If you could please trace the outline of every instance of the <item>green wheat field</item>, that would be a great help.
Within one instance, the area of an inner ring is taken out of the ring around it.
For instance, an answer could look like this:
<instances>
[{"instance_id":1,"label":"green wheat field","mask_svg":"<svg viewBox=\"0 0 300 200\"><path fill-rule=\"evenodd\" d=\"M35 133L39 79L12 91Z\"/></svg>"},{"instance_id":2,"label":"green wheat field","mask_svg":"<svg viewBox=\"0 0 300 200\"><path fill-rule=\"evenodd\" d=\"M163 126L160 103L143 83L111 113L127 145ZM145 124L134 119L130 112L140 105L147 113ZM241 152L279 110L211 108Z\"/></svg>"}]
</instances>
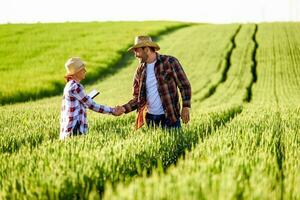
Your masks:
<instances>
[{"instance_id":1,"label":"green wheat field","mask_svg":"<svg viewBox=\"0 0 300 200\"><path fill-rule=\"evenodd\" d=\"M118 22L15 24L0 25L0 199L168 199L300 199L300 23L280 23L234 24L220 25L159 21L147 22ZM59 127L60 109L64 84L64 63L69 57L78 56L87 62L87 77L83 84L87 91L97 89L101 94L94 99L97 103L112 106L125 104L132 96L132 82L137 63L133 55L125 51L133 44L134 36L141 35L151 35L161 48L160 53L175 56L181 63L191 83L192 89L191 121L179 131L167 131L143 128L134 132L135 113L115 117L88 111L89 131L87 136L74 137L64 141L59 140Z\"/></svg>"}]
</instances>

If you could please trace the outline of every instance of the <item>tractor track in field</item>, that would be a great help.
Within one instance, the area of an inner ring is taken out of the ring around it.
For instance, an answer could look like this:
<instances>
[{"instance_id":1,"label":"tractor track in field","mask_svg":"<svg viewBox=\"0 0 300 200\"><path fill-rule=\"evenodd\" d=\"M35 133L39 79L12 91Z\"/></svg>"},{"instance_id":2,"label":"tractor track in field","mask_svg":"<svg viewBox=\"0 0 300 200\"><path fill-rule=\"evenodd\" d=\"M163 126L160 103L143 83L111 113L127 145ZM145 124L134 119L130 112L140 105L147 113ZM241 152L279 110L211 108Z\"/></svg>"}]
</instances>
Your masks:
<instances>
[{"instance_id":1,"label":"tractor track in field","mask_svg":"<svg viewBox=\"0 0 300 200\"><path fill-rule=\"evenodd\" d=\"M257 82L257 64L256 55L258 47L258 45L256 37L258 29L258 25L256 24L255 23L255 28L254 32L252 36L252 40L254 44L254 48L252 54L252 63L253 63L251 68L252 78L252 79L249 85L246 89L247 89L247 94L245 98L244 97L244 102L250 102L252 98L252 89L253 85Z\"/></svg>"},{"instance_id":2,"label":"tractor track in field","mask_svg":"<svg viewBox=\"0 0 300 200\"><path fill-rule=\"evenodd\" d=\"M214 94L216 90L219 85L226 81L227 77L227 74L230 68L231 64L231 56L236 47L235 39L237 36L242 26L243 25L239 25L233 36L231 37L230 42L231 47L227 53L226 52L225 61L225 66L220 79L217 83L210 86L207 93L202 97L201 98L196 100L197 101L202 101L208 98Z\"/></svg>"}]
</instances>

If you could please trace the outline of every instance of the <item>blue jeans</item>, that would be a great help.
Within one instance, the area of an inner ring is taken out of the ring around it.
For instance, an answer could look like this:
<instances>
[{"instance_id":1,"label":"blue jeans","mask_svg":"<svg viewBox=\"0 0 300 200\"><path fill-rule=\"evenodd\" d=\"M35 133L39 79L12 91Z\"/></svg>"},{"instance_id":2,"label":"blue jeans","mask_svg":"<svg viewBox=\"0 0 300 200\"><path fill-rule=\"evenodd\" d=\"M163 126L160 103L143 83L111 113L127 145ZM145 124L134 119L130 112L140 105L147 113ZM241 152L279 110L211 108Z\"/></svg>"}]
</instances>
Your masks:
<instances>
[{"instance_id":1,"label":"blue jeans","mask_svg":"<svg viewBox=\"0 0 300 200\"><path fill-rule=\"evenodd\" d=\"M146 113L146 120L147 126L152 127L156 127L161 126L163 128L169 129L174 128L176 129L181 128L181 125L179 117L175 123L171 123L169 119L166 118L164 114L160 115L155 115L148 113Z\"/></svg>"}]
</instances>

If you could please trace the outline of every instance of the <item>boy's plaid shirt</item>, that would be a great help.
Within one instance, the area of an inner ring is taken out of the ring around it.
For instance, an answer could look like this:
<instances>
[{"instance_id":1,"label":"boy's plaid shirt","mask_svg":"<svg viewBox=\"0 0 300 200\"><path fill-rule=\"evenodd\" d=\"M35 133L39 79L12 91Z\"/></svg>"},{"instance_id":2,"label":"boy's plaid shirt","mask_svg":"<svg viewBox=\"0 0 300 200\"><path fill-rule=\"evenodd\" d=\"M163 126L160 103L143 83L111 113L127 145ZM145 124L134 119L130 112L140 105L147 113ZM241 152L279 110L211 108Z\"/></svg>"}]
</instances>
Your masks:
<instances>
[{"instance_id":1,"label":"boy's plaid shirt","mask_svg":"<svg viewBox=\"0 0 300 200\"><path fill-rule=\"evenodd\" d=\"M166 116L171 122L175 123L179 119L180 115L180 108L178 92L178 87L181 94L183 107L191 107L191 86L183 69L179 62L175 57L157 54L157 59L154 70L157 81L158 86L158 90ZM146 63L142 63L137 69L134 77L133 88L133 99L123 106L127 113L137 109L138 112L143 106L147 104L146 91Z\"/></svg>"},{"instance_id":2,"label":"boy's plaid shirt","mask_svg":"<svg viewBox=\"0 0 300 200\"><path fill-rule=\"evenodd\" d=\"M112 113L112 108L105 106L96 104L87 94L86 96L83 86L79 83L74 80L70 80L66 85L64 89L61 112L60 135L60 140L71 135L74 127L79 123L79 131L84 134L86 133L88 128L87 120L86 107L94 111L101 113Z\"/></svg>"}]
</instances>

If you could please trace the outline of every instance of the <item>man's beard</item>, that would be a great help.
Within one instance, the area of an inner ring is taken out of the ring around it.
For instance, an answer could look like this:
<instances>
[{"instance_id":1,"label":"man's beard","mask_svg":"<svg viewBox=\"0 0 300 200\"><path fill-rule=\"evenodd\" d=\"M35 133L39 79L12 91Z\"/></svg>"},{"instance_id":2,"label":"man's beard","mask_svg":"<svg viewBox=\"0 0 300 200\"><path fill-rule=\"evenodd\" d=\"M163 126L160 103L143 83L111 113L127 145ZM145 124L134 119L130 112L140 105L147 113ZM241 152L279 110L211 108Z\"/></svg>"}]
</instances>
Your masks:
<instances>
[{"instance_id":1,"label":"man's beard","mask_svg":"<svg viewBox=\"0 0 300 200\"><path fill-rule=\"evenodd\" d=\"M139 58L139 63L145 63L147 61L148 57L146 56Z\"/></svg>"}]
</instances>

